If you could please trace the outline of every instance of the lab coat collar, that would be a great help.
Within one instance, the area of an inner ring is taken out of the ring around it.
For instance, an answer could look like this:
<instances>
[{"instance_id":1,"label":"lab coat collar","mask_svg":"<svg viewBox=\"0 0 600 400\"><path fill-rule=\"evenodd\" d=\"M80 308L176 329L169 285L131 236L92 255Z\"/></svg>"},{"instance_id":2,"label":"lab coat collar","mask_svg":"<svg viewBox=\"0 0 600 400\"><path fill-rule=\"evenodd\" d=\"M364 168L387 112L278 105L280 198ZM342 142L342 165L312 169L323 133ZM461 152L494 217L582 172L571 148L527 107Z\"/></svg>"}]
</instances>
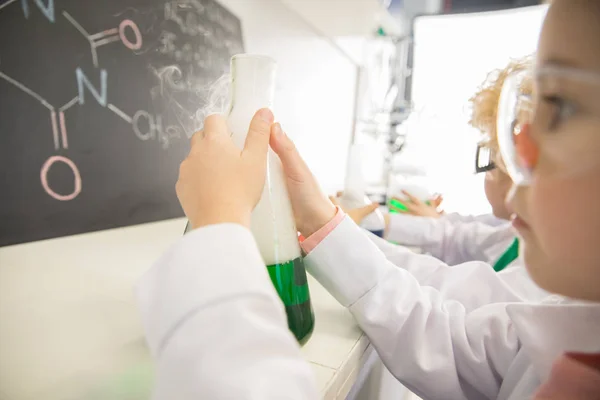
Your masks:
<instances>
[{"instance_id":1,"label":"lab coat collar","mask_svg":"<svg viewBox=\"0 0 600 400\"><path fill-rule=\"evenodd\" d=\"M523 351L527 354L534 367L540 381L546 381L555 360L565 353L600 353L600 303L595 303L571 300L558 296L550 296L541 303L533 304L512 304L507 306L507 311L514 324L517 334L520 339Z\"/></svg>"},{"instance_id":2,"label":"lab coat collar","mask_svg":"<svg viewBox=\"0 0 600 400\"><path fill-rule=\"evenodd\" d=\"M496 263L499 259L512 244L517 234L511 223L507 222L508 223L496 227L494 233L490 235L482 245L484 255L490 264ZM521 254L520 256L506 267L509 268L516 265L525 265L522 263Z\"/></svg>"}]
</instances>

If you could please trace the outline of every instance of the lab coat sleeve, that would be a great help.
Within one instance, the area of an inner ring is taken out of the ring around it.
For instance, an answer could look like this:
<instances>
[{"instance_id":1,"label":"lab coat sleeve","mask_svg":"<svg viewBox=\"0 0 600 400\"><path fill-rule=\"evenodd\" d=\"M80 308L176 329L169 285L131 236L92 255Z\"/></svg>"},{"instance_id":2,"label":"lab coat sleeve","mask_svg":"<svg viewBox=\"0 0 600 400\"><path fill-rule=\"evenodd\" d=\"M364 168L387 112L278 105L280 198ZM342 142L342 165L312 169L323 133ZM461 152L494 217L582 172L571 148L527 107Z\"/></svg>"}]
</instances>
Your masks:
<instances>
[{"instance_id":1,"label":"lab coat sleeve","mask_svg":"<svg viewBox=\"0 0 600 400\"><path fill-rule=\"evenodd\" d=\"M446 299L437 289L421 285L409 272L393 265L385 256L350 219L346 219L306 257L306 264L309 270L337 299L350 310L371 341L387 368L407 387L426 399L469 399L496 398L503 378L519 349L519 341L507 315L505 302L488 305L469 311L458 301ZM457 280L453 284L466 292L480 285L484 291L490 281ZM499 279L494 275L484 275L490 280Z\"/></svg>"},{"instance_id":2,"label":"lab coat sleeve","mask_svg":"<svg viewBox=\"0 0 600 400\"><path fill-rule=\"evenodd\" d=\"M137 295L148 344L156 363L156 380L153 398L157 400L228 399L318 399L318 393L310 367L302 358L298 344L287 328L285 313L271 283L251 233L239 225L225 224L201 228L184 236L143 277L137 287Z\"/></svg>"},{"instance_id":3,"label":"lab coat sleeve","mask_svg":"<svg viewBox=\"0 0 600 400\"><path fill-rule=\"evenodd\" d=\"M487 256L483 250L488 247L486 241L490 240L495 242L499 241L496 234L499 228L479 222L473 222L465 223L444 218L431 218L410 216L395 213L390 215L387 239L409 247L417 247L448 264L453 265L475 260L482 261L486 260Z\"/></svg>"},{"instance_id":4,"label":"lab coat sleeve","mask_svg":"<svg viewBox=\"0 0 600 400\"><path fill-rule=\"evenodd\" d=\"M457 265L451 267L432 256L417 254L402 246L392 244L369 232L365 231L370 240L382 251L388 261L413 275L421 286L429 286L439 291L444 298L459 301L469 311L491 303L514 302L528 301L527 291L518 289L525 285L534 285L525 275L525 268L516 268L523 272L512 279L496 279L496 273L490 265L483 262L474 261ZM462 283L466 281L472 282L473 286L468 290L464 290Z\"/></svg>"},{"instance_id":5,"label":"lab coat sleeve","mask_svg":"<svg viewBox=\"0 0 600 400\"><path fill-rule=\"evenodd\" d=\"M505 225L507 221L496 217L492 214L472 215L464 215L456 213L451 213L440 216L441 218L453 222L460 222L465 223L474 222L478 222L495 227Z\"/></svg>"}]
</instances>

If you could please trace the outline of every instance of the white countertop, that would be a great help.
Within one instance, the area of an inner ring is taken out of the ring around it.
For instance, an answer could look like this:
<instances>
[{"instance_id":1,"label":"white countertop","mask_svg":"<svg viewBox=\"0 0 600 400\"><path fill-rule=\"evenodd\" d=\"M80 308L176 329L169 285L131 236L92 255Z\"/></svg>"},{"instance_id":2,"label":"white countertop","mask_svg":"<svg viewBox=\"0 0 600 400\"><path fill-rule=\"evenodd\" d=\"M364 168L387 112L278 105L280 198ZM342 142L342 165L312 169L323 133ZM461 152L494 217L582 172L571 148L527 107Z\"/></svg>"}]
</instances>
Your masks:
<instances>
[{"instance_id":1,"label":"white countertop","mask_svg":"<svg viewBox=\"0 0 600 400\"><path fill-rule=\"evenodd\" d=\"M185 223L183 218L127 228L81 235L4 248L0 248L0 400L27 400L31 399L66 400L83 398L93 400L130 400L147 399L152 381L152 364L143 337L142 330L132 293L132 285L169 245L181 236ZM309 283L316 319L315 332L302 351L313 367L321 393L325 399L344 399L357 376L368 341L360 331L349 312L340 305L310 276Z\"/></svg>"}]
</instances>

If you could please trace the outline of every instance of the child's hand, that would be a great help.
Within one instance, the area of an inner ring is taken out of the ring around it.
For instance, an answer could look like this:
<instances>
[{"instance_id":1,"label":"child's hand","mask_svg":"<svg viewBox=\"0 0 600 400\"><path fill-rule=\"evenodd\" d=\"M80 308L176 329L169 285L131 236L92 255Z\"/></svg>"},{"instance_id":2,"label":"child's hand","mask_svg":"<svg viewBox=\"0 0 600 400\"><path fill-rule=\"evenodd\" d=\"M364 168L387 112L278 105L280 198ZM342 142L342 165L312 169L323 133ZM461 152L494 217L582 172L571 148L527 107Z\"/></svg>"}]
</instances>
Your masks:
<instances>
[{"instance_id":1,"label":"child's hand","mask_svg":"<svg viewBox=\"0 0 600 400\"><path fill-rule=\"evenodd\" d=\"M435 218L440 218L443 212L437 210L443 200L442 195L438 195L429 202L430 204L424 202L404 190L403 193L408 199L408 201L396 198L393 199L405 205L407 209L406 213L410 215L417 216Z\"/></svg>"},{"instance_id":2,"label":"child's hand","mask_svg":"<svg viewBox=\"0 0 600 400\"><path fill-rule=\"evenodd\" d=\"M271 146L281 160L298 230L302 236L308 238L335 217L336 209L330 200L322 192L316 180L298 152L294 144L276 123L271 134Z\"/></svg>"},{"instance_id":3,"label":"child's hand","mask_svg":"<svg viewBox=\"0 0 600 400\"><path fill-rule=\"evenodd\" d=\"M220 223L234 223L249 226L252 211L260 199L265 181L270 132L274 117L269 109L261 109L252 119L244 148L241 152L232 141L225 117L215 115L209 116L205 121L203 130L192 136L190 153L181 164L176 189L180 203L193 228Z\"/></svg>"},{"instance_id":4,"label":"child's hand","mask_svg":"<svg viewBox=\"0 0 600 400\"><path fill-rule=\"evenodd\" d=\"M345 213L358 225L360 225L364 218L373 212L378 209L379 205L378 203L373 203L369 205L363 207L352 209L344 209L340 204L338 198L343 194L340 192L338 192L337 197L330 196L329 198L331 202L335 205L340 206Z\"/></svg>"}]
</instances>

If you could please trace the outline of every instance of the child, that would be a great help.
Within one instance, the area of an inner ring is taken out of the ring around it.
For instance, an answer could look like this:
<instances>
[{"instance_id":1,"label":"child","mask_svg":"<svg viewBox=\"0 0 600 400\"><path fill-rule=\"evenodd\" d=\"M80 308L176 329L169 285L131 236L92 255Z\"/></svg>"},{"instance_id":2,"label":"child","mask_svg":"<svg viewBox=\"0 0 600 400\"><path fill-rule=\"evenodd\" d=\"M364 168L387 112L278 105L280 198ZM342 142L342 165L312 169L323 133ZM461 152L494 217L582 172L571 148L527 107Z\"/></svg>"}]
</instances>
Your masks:
<instances>
[{"instance_id":1,"label":"child","mask_svg":"<svg viewBox=\"0 0 600 400\"><path fill-rule=\"evenodd\" d=\"M546 297L550 294L540 289L530 278L523 268L524 262L518 255L519 248L514 229L509 222L510 212L504 202L510 188L511 180L499 155L498 143L495 124L501 89L507 77L514 73L528 71L532 65L532 59L513 60L503 69L490 73L480 90L471 98L472 110L471 124L482 132L487 139L478 147L477 155L483 154L483 150L489 150L493 163L481 157L476 161L477 172L486 172L485 191L496 219L505 222L499 226L477 218L449 215L437 219L395 214L389 216L392 222L387 238L421 249L436 258L415 258L404 248L392 245L374 236L368 235L390 262L412 274L421 285L426 285L443 291L445 298L459 301L469 310L485 305L484 300L489 303L508 301L536 301ZM498 273L505 285L496 289L481 287L466 291L441 290L448 287L447 282L457 279L486 279L474 277L485 273L478 267L484 264ZM360 222L360 217L368 214L369 208L348 211L348 214L356 222ZM532 91L531 79L526 79L522 84L523 92L530 95ZM448 265L468 263L453 271L448 270ZM478 296L478 290L488 291L485 296ZM419 199L413 199L416 205Z\"/></svg>"},{"instance_id":2,"label":"child","mask_svg":"<svg viewBox=\"0 0 600 400\"><path fill-rule=\"evenodd\" d=\"M471 261L483 261L495 267L495 271L501 271L516 260L518 247L515 243L515 233L509 222L511 214L504 201L511 186L511 180L506 171L502 162L498 158L498 143L495 123L501 89L507 77L516 72L528 70L532 65L531 58L511 61L505 68L490 73L481 87L470 100L472 108L470 124L481 132L485 139L478 147L475 164L477 173L485 173L485 189L486 197L492 208L493 216L492 224L488 215L481 218L471 216L445 215L438 218L419 218L415 216L395 213L389 215L389 222L386 239L411 247L417 247L450 265ZM526 80L523 88L525 93L532 94L530 81ZM418 199L409 197L419 210L425 209ZM512 252L504 256L507 251Z\"/></svg>"},{"instance_id":3,"label":"child","mask_svg":"<svg viewBox=\"0 0 600 400\"><path fill-rule=\"evenodd\" d=\"M500 142L507 168L518 187L509 207L518 215L513 223L524 241L524 257L531 276L542 288L561 295L589 301L585 303L558 298L539 304L488 304L469 310L464 305L448 299L443 290L477 292L478 299L487 290L497 289L498 275L481 275L446 281L438 291L418 283L406 271L392 266L350 221L337 217L324 227L329 233L307 256L306 263L310 271L339 301L350 309L391 372L406 386L425 398L489 398L514 399L531 398L538 386L549 377L553 360L565 353L600 353L600 250L598 243L600 211L582 205L568 206L575 199L597 198L600 194L600 32L600 2L581 0L558 0L552 5L543 28L534 76L538 86L531 104L523 101L523 109L500 105L513 113L501 112L498 119ZM290 177L289 188L293 200L301 190L305 201L314 185L308 186L292 146L284 137L274 145ZM502 103L512 104L528 98L517 82ZM591 376L598 373L584 361L595 356L573 356L570 361L575 362ZM516 120L527 107L533 108L531 121ZM308 218L301 204L294 202L295 212L302 218Z\"/></svg>"},{"instance_id":4,"label":"child","mask_svg":"<svg viewBox=\"0 0 600 400\"><path fill-rule=\"evenodd\" d=\"M598 242L600 214L596 208L570 205L573 199L583 202L600 196L600 24L600 2L589 0L555 0L550 8L542 32L537 59L531 119L523 119L524 108L515 108L518 99L526 107L528 98L519 94L518 85L508 80L498 120L501 150L512 179L518 186L510 203L517 216L513 222L524 242L524 255L531 277L546 290L578 300L555 299L539 304L490 304L469 311L459 302L445 299L442 291L418 283L409 273L392 265L366 235L323 196L314 178L278 124L272 125L271 144L282 160L299 230L307 239L314 235L321 239L305 260L313 275L352 312L391 372L404 384L425 399L544 399L560 390L564 399L592 399L600 393L600 249ZM195 228L163 257L144 279L139 291L148 341L158 362L156 399L183 399L204 398L317 399L315 385L285 323L285 317L247 228L252 208L258 201L264 182L268 135L264 126L274 121L263 116L262 123L254 121L244 151L236 150L224 121L214 117L206 122L204 135L197 135L188 159L182 165L177 190L184 209ZM490 273L485 279L448 281L446 286L467 292L478 286L491 289L500 278Z\"/></svg>"}]
</instances>

